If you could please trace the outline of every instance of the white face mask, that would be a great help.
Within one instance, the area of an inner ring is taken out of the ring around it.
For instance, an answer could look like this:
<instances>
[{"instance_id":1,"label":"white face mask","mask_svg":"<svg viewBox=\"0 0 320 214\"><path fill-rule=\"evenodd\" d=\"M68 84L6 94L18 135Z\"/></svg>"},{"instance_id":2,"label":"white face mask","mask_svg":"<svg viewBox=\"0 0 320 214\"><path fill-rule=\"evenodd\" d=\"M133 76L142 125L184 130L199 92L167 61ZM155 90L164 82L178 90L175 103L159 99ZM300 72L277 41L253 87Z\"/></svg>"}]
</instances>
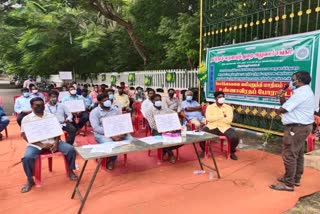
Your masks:
<instances>
[{"instance_id":1,"label":"white face mask","mask_svg":"<svg viewBox=\"0 0 320 214\"><path fill-rule=\"evenodd\" d=\"M70 94L74 95L78 92L76 90L72 90L71 89Z\"/></svg>"},{"instance_id":2,"label":"white face mask","mask_svg":"<svg viewBox=\"0 0 320 214\"><path fill-rule=\"evenodd\" d=\"M220 104L223 104L225 102L225 98L223 97L219 98L218 98L217 102Z\"/></svg>"},{"instance_id":3,"label":"white face mask","mask_svg":"<svg viewBox=\"0 0 320 214\"><path fill-rule=\"evenodd\" d=\"M36 89L32 90L32 93L37 93L38 91L39 90Z\"/></svg>"}]
</instances>

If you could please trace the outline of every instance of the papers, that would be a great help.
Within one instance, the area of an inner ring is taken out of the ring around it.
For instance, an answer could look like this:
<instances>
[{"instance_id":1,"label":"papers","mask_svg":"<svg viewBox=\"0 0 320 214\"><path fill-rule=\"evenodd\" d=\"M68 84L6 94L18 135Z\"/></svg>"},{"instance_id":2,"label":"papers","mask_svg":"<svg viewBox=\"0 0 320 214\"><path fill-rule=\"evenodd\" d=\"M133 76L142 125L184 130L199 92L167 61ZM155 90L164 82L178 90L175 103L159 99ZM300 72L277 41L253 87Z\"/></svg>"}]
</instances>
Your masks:
<instances>
[{"instance_id":1,"label":"papers","mask_svg":"<svg viewBox=\"0 0 320 214\"><path fill-rule=\"evenodd\" d=\"M80 100L76 100L66 101L63 103L68 109L71 113L78 112L86 111L85 110L85 105L83 100L82 99Z\"/></svg>"},{"instance_id":2,"label":"papers","mask_svg":"<svg viewBox=\"0 0 320 214\"><path fill-rule=\"evenodd\" d=\"M132 116L128 113L126 114L117 115L113 116L105 117L102 119L102 123L104 131L104 135L107 137L111 137L119 135L126 134L133 132L133 127L131 117Z\"/></svg>"},{"instance_id":3,"label":"papers","mask_svg":"<svg viewBox=\"0 0 320 214\"><path fill-rule=\"evenodd\" d=\"M205 134L205 132L200 132L190 131L186 131L186 134L192 135L196 135L201 136Z\"/></svg>"},{"instance_id":4,"label":"papers","mask_svg":"<svg viewBox=\"0 0 320 214\"><path fill-rule=\"evenodd\" d=\"M91 149L90 153L112 153L112 150L115 148L130 144L132 142L129 140L123 140L125 141L107 142L109 143L99 144L91 144L82 146L82 148Z\"/></svg>"},{"instance_id":5,"label":"papers","mask_svg":"<svg viewBox=\"0 0 320 214\"><path fill-rule=\"evenodd\" d=\"M59 91L58 101L60 101L61 102L63 98L70 95L69 91L61 91L60 93Z\"/></svg>"},{"instance_id":6,"label":"papers","mask_svg":"<svg viewBox=\"0 0 320 214\"><path fill-rule=\"evenodd\" d=\"M163 141L162 137L158 138L157 138L153 136L149 136L149 137L140 138L139 140L144 142L150 145L156 144L158 143L162 143Z\"/></svg>"},{"instance_id":7,"label":"papers","mask_svg":"<svg viewBox=\"0 0 320 214\"><path fill-rule=\"evenodd\" d=\"M29 143L33 143L41 141L63 135L63 131L56 117L49 117L51 118L47 118L39 120L23 123L23 129L26 135L27 139Z\"/></svg>"},{"instance_id":8,"label":"papers","mask_svg":"<svg viewBox=\"0 0 320 214\"><path fill-rule=\"evenodd\" d=\"M177 113L172 113L168 114L162 114L156 115L154 116L158 132L160 133L172 131L181 129L181 125Z\"/></svg>"},{"instance_id":9,"label":"papers","mask_svg":"<svg viewBox=\"0 0 320 214\"><path fill-rule=\"evenodd\" d=\"M60 71L59 74L59 78L62 80L72 80L72 72L70 71Z\"/></svg>"}]
</instances>

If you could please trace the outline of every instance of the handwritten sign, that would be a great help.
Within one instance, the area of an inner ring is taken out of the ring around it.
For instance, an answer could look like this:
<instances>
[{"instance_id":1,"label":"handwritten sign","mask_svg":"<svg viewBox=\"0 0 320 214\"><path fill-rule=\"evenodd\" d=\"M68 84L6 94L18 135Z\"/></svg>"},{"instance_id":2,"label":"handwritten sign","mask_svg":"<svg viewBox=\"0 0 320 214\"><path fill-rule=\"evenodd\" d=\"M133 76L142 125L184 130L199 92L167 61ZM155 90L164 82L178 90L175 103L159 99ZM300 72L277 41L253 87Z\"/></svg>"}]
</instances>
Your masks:
<instances>
[{"instance_id":1,"label":"handwritten sign","mask_svg":"<svg viewBox=\"0 0 320 214\"><path fill-rule=\"evenodd\" d=\"M72 72L70 71L60 71L59 74L59 78L62 80L72 80Z\"/></svg>"},{"instance_id":2,"label":"handwritten sign","mask_svg":"<svg viewBox=\"0 0 320 214\"><path fill-rule=\"evenodd\" d=\"M71 113L77 112L81 112L85 111L85 105L83 100L73 100L69 101L66 101L63 103L68 109Z\"/></svg>"},{"instance_id":3,"label":"handwritten sign","mask_svg":"<svg viewBox=\"0 0 320 214\"><path fill-rule=\"evenodd\" d=\"M177 113L171 113L169 114L163 114L155 115L155 120L158 132L161 133L171 131L179 130L181 129L181 125Z\"/></svg>"},{"instance_id":4,"label":"handwritten sign","mask_svg":"<svg viewBox=\"0 0 320 214\"><path fill-rule=\"evenodd\" d=\"M107 137L111 137L115 136L129 133L133 132L133 127L131 117L132 116L128 113L129 114L123 114L107 117L103 118L102 121L104 131L104 135Z\"/></svg>"},{"instance_id":5,"label":"handwritten sign","mask_svg":"<svg viewBox=\"0 0 320 214\"><path fill-rule=\"evenodd\" d=\"M70 95L69 91L61 91L60 93L59 91L58 101L60 101L61 102L63 98Z\"/></svg>"},{"instance_id":6,"label":"handwritten sign","mask_svg":"<svg viewBox=\"0 0 320 214\"><path fill-rule=\"evenodd\" d=\"M56 137L62 135L63 135L63 131L57 118L53 116L53 117L43 119L24 123L23 125L23 129L29 143L33 143L45 140Z\"/></svg>"}]
</instances>

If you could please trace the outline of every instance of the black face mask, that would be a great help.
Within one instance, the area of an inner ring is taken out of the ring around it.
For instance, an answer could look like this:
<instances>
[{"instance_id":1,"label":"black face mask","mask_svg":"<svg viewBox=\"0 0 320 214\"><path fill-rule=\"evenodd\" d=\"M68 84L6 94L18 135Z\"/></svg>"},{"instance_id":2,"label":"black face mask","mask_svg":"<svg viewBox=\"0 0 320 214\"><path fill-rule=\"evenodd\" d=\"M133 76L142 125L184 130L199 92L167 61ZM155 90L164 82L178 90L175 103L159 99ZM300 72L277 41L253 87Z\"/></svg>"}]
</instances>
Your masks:
<instances>
[{"instance_id":1,"label":"black face mask","mask_svg":"<svg viewBox=\"0 0 320 214\"><path fill-rule=\"evenodd\" d=\"M37 113L43 113L45 108L44 105L38 105L34 108L34 112Z\"/></svg>"}]
</instances>

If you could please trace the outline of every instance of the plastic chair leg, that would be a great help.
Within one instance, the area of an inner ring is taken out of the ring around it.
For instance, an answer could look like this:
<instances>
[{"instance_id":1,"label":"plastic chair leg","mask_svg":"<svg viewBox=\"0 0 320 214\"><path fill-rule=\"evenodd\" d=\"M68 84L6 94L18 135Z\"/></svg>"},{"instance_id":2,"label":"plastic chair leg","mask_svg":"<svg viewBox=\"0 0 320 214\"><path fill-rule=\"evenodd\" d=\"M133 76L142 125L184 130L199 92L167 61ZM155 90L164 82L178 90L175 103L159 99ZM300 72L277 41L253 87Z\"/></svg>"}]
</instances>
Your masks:
<instances>
[{"instance_id":1,"label":"plastic chair leg","mask_svg":"<svg viewBox=\"0 0 320 214\"><path fill-rule=\"evenodd\" d=\"M6 138L8 138L8 131L6 126L5 131Z\"/></svg>"},{"instance_id":2,"label":"plastic chair leg","mask_svg":"<svg viewBox=\"0 0 320 214\"><path fill-rule=\"evenodd\" d=\"M157 155L158 159L157 164L162 164L162 155L163 153L162 149L157 149Z\"/></svg>"},{"instance_id":3,"label":"plastic chair leg","mask_svg":"<svg viewBox=\"0 0 320 214\"><path fill-rule=\"evenodd\" d=\"M124 166L127 167L127 154L124 154Z\"/></svg>"},{"instance_id":4,"label":"plastic chair leg","mask_svg":"<svg viewBox=\"0 0 320 214\"><path fill-rule=\"evenodd\" d=\"M41 163L41 159L39 155L38 157L35 161L34 166L34 175L36 187L41 187L42 183L41 182L41 170L42 168Z\"/></svg>"},{"instance_id":5,"label":"plastic chair leg","mask_svg":"<svg viewBox=\"0 0 320 214\"><path fill-rule=\"evenodd\" d=\"M52 157L49 157L48 160L48 167L50 172L52 172Z\"/></svg>"}]
</instances>

